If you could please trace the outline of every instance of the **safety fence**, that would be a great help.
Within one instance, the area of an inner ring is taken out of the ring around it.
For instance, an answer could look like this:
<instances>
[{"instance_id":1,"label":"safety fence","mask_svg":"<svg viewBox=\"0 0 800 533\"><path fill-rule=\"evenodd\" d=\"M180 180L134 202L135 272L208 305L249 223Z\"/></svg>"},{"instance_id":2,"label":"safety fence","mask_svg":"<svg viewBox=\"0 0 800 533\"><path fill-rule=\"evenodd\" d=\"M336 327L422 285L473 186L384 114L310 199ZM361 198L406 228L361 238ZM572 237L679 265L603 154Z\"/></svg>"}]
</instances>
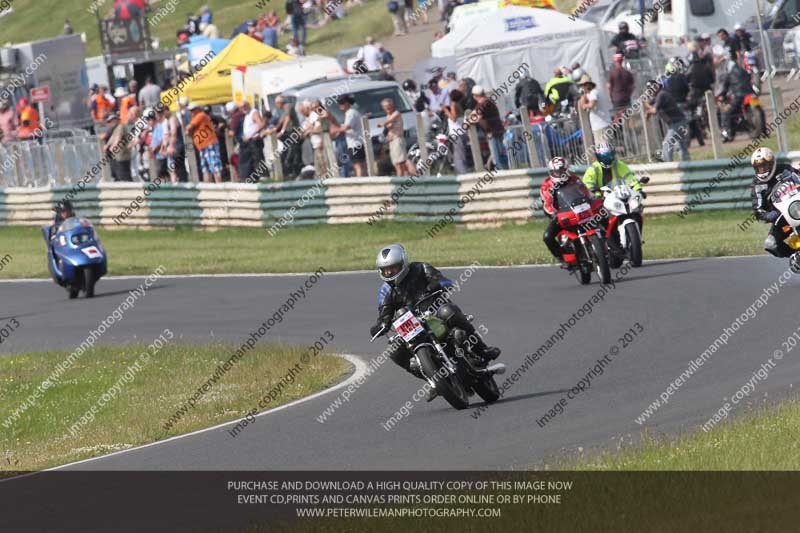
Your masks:
<instances>
[{"instance_id":1,"label":"safety fence","mask_svg":"<svg viewBox=\"0 0 800 533\"><path fill-rule=\"evenodd\" d=\"M41 141L23 141L0 144L0 184L12 187L42 187L75 182L89 171L101 158L101 148L97 136L76 135L69 137L48 138Z\"/></svg>"},{"instance_id":2,"label":"safety fence","mask_svg":"<svg viewBox=\"0 0 800 533\"><path fill-rule=\"evenodd\" d=\"M414 222L437 221L448 214L455 222L477 225L515 221L520 222L542 215L539 205L539 187L545 175L541 168L438 178L331 178L324 181L303 181L268 184L164 184L146 189L140 184L105 183L89 185L77 193L66 186L0 189L0 225L41 225L51 221L53 202L70 194L77 212L97 224L109 227L163 227L186 226L201 228L240 226L271 228L300 224L343 223L377 223L383 220ZM637 165L632 167L637 174L651 176L646 207L648 213L681 212L691 201L693 210L749 207L749 186L752 172L747 162L726 172L728 159L698 162ZM787 154L787 160L800 161L800 151Z\"/></svg>"}]
</instances>

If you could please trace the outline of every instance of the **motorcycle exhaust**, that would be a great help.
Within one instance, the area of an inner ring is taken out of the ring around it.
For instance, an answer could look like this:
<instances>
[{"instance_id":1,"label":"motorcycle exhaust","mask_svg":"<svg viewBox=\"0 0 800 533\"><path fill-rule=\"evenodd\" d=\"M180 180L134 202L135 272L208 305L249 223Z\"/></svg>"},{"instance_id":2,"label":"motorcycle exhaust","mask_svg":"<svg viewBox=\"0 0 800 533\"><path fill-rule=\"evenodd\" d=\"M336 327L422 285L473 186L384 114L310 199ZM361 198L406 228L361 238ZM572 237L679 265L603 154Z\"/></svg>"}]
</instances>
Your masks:
<instances>
[{"instance_id":1,"label":"motorcycle exhaust","mask_svg":"<svg viewBox=\"0 0 800 533\"><path fill-rule=\"evenodd\" d=\"M506 366L502 363L496 363L486 367L485 371L500 375L504 374L506 370Z\"/></svg>"}]
</instances>

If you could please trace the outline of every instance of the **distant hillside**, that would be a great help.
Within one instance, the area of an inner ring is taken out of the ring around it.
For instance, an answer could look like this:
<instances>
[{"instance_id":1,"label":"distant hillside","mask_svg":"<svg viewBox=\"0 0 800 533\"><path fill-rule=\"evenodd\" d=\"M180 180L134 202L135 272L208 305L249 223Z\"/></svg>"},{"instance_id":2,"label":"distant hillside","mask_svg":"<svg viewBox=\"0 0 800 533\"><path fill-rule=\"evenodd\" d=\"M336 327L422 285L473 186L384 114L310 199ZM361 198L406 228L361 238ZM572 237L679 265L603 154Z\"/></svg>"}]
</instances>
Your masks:
<instances>
[{"instance_id":1,"label":"distant hillside","mask_svg":"<svg viewBox=\"0 0 800 533\"><path fill-rule=\"evenodd\" d=\"M113 10L113 0L73 1L54 2L37 0L9 0L14 11L0 18L0 45L38 40L62 34L65 17L69 18L76 33L86 32L88 56L100 55L100 43L98 25L94 14L88 10L93 6L100 6L101 14ZM276 10L281 17L285 18L284 0L254 0L246 2L230 0L161 0L151 5L153 10L174 6L175 12L165 17L152 30L153 36L159 38L162 48L174 47L176 30L185 24L188 13L197 13L202 5L210 5L221 37L228 38L236 26L248 19L258 17L262 11ZM332 22L321 28L308 28L307 47L309 52L333 55L340 50L361 43L366 35L382 36L392 32L392 24L384 2L379 0L367 0L364 5L350 9L344 19ZM292 34L283 33L280 37L280 46L285 46ZM266 7L258 9L257 4Z\"/></svg>"}]
</instances>

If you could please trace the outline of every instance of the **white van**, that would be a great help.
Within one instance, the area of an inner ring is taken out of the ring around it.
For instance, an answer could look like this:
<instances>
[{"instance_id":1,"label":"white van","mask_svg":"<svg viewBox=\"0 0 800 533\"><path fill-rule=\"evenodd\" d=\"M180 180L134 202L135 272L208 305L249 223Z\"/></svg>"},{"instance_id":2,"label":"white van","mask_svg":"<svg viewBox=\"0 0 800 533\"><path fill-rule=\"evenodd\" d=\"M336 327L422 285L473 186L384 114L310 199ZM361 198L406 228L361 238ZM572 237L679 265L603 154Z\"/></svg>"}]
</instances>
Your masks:
<instances>
[{"instance_id":1,"label":"white van","mask_svg":"<svg viewBox=\"0 0 800 533\"><path fill-rule=\"evenodd\" d=\"M344 71L335 58L319 55L309 55L286 61L278 61L251 66L246 69L244 73L236 69L232 70L232 79L233 101L238 103L245 98L257 107L261 101L266 109L270 109L274 102L275 97L287 89L313 81L334 78L344 75Z\"/></svg>"},{"instance_id":2,"label":"white van","mask_svg":"<svg viewBox=\"0 0 800 533\"><path fill-rule=\"evenodd\" d=\"M653 7L658 13L658 45L665 49L683 49L687 43L699 34L706 33L713 35L721 28L726 28L732 35L734 24L740 23L747 27L756 28L756 2L752 0L656 0Z\"/></svg>"}]
</instances>

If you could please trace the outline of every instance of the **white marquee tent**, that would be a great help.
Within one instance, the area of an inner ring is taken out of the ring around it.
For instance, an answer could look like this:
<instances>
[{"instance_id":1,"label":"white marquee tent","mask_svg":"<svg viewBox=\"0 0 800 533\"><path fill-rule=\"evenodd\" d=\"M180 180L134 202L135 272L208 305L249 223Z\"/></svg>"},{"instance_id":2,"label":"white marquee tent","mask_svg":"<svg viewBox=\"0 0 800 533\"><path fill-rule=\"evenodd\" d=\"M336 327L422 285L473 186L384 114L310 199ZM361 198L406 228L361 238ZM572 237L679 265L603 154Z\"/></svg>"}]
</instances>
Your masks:
<instances>
[{"instance_id":1,"label":"white marquee tent","mask_svg":"<svg viewBox=\"0 0 800 533\"><path fill-rule=\"evenodd\" d=\"M594 24L580 20L572 20L569 16L553 10L512 6L508 6L462 21L457 29L431 45L433 57L456 56L459 77L471 77L490 91L510 84L508 79L522 66L529 65L531 75L543 86L552 77L554 68L579 62L584 71L590 75L601 91L601 107L608 108L609 104L605 89L605 78L602 60L602 31ZM513 88L508 86L509 96L513 99ZM507 106L510 100L507 96L505 100Z\"/></svg>"}]
</instances>

